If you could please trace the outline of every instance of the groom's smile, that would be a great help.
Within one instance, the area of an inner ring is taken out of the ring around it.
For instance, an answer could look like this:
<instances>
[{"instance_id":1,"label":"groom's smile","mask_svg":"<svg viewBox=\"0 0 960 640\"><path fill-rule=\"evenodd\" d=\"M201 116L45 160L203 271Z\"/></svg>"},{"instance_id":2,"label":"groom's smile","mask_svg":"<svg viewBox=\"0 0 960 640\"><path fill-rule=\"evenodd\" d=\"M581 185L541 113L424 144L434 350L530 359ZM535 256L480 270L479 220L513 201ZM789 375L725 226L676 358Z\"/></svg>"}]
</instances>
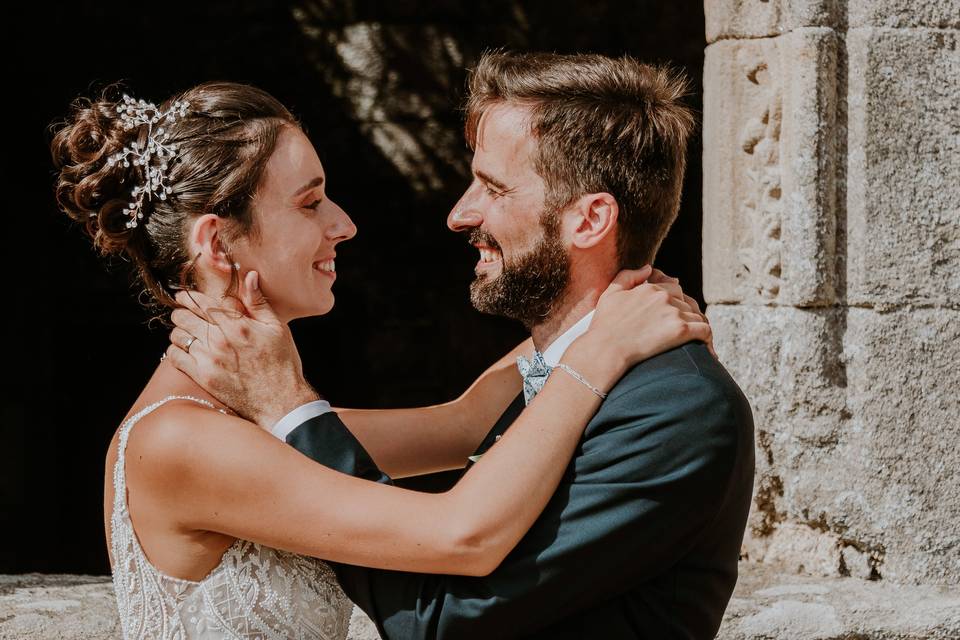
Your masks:
<instances>
[{"instance_id":1,"label":"groom's smile","mask_svg":"<svg viewBox=\"0 0 960 640\"><path fill-rule=\"evenodd\" d=\"M503 256L500 246L492 236L491 234L480 229L474 229L470 234L470 242L479 252L479 258L475 268L475 274L479 277L483 276L489 278L493 278L502 271L503 263Z\"/></svg>"}]
</instances>

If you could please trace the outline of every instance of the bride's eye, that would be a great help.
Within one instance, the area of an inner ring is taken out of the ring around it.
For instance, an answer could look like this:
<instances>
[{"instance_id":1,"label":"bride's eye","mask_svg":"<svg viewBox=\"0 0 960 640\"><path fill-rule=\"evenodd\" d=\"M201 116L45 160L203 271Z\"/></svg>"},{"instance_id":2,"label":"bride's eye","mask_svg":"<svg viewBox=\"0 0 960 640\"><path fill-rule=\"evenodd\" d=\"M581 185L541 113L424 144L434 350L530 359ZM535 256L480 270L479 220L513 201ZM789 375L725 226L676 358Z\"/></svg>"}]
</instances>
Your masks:
<instances>
[{"instance_id":1,"label":"bride's eye","mask_svg":"<svg viewBox=\"0 0 960 640\"><path fill-rule=\"evenodd\" d=\"M316 211L321 203L322 203L322 199L317 199L311 203L304 205L306 209L307 208Z\"/></svg>"}]
</instances>

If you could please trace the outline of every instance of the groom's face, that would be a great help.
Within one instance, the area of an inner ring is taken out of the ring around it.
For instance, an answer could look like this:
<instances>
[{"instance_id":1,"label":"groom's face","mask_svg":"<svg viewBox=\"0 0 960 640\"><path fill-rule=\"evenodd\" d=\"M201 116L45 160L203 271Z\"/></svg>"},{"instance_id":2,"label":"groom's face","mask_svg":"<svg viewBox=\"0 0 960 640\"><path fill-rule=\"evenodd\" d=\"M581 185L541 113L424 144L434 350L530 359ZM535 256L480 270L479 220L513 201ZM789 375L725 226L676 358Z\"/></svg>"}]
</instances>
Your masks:
<instances>
[{"instance_id":1,"label":"groom's face","mask_svg":"<svg viewBox=\"0 0 960 640\"><path fill-rule=\"evenodd\" d=\"M476 147L472 163L473 181L447 217L450 230L463 232L479 253L475 271L476 277L471 286L471 300L478 310L519 320L530 327L543 321L566 288L569 268L567 248L562 238L559 212L545 210L545 183L534 168L533 160L537 143L529 128L529 109L516 105L500 104L487 108L479 122Z\"/></svg>"}]
</instances>

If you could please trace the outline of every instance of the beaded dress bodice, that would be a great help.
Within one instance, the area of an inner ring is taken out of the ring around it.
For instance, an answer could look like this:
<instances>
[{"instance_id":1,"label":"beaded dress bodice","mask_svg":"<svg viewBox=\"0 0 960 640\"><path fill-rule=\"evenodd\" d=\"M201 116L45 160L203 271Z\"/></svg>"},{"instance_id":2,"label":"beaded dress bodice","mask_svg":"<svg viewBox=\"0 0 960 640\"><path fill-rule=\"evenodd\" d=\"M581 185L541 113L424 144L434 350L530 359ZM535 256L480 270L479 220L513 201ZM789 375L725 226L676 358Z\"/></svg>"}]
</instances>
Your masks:
<instances>
[{"instance_id":1,"label":"beaded dress bodice","mask_svg":"<svg viewBox=\"0 0 960 640\"><path fill-rule=\"evenodd\" d=\"M113 478L115 494L111 522L111 545L113 560L113 580L124 638L160 640L216 640L223 639L266 640L344 640L347 636L353 606L341 590L331 569L321 560L282 551L238 539L224 553L219 564L199 582L168 577L149 563L137 539L128 510L125 474L125 451L130 431L139 420L170 400L190 400L214 408L209 402L187 396L170 396L145 408L128 419L121 428Z\"/></svg>"}]
</instances>

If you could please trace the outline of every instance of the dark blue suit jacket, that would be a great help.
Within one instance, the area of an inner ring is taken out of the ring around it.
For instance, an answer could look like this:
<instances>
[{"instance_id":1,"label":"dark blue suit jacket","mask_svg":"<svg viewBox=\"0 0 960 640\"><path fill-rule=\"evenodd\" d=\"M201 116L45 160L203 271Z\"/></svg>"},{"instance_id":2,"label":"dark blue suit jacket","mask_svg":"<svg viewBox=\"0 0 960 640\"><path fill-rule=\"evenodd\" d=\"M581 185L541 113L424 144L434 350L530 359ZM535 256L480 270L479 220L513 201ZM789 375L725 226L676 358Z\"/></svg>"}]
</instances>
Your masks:
<instances>
[{"instance_id":1,"label":"dark blue suit jacket","mask_svg":"<svg viewBox=\"0 0 960 640\"><path fill-rule=\"evenodd\" d=\"M754 468L753 424L749 404L734 381L701 343L690 343L638 364L619 381L591 420L555 495L527 534L496 570L484 577L419 574L340 565L334 567L346 593L372 617L384 639L548 638L553 639L713 639L736 581L738 556L751 499ZM315 461L352 475L389 482L335 414L326 414L300 425L286 440ZM524 406L520 395L501 417L477 452L484 451L510 426Z\"/></svg>"}]
</instances>

